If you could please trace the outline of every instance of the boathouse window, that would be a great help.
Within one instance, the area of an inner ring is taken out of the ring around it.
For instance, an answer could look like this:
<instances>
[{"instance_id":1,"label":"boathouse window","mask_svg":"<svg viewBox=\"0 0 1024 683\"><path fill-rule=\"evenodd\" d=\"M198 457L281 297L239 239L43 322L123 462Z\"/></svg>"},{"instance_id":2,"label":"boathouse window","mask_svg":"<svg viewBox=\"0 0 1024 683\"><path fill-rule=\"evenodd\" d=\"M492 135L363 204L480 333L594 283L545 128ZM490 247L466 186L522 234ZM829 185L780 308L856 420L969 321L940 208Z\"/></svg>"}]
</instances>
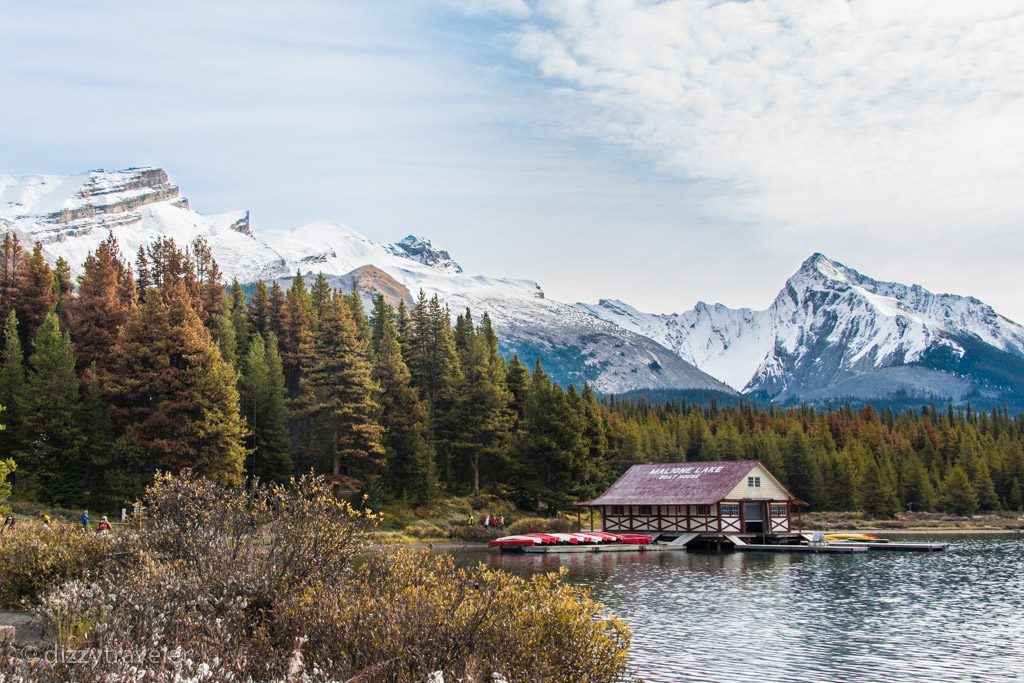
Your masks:
<instances>
[{"instance_id":1,"label":"boathouse window","mask_svg":"<svg viewBox=\"0 0 1024 683\"><path fill-rule=\"evenodd\" d=\"M770 505L770 515L773 517L787 517L787 505L774 505Z\"/></svg>"},{"instance_id":2,"label":"boathouse window","mask_svg":"<svg viewBox=\"0 0 1024 683\"><path fill-rule=\"evenodd\" d=\"M711 512L710 505L696 505L696 516L710 516Z\"/></svg>"},{"instance_id":3,"label":"boathouse window","mask_svg":"<svg viewBox=\"0 0 1024 683\"><path fill-rule=\"evenodd\" d=\"M740 508L739 504L721 504L721 513L723 517L739 517L740 512Z\"/></svg>"},{"instance_id":4,"label":"boathouse window","mask_svg":"<svg viewBox=\"0 0 1024 683\"><path fill-rule=\"evenodd\" d=\"M748 487L760 487L761 483L759 476L748 476Z\"/></svg>"},{"instance_id":5,"label":"boathouse window","mask_svg":"<svg viewBox=\"0 0 1024 683\"><path fill-rule=\"evenodd\" d=\"M638 514L642 516L647 516L651 515L651 506L647 505L640 505Z\"/></svg>"},{"instance_id":6,"label":"boathouse window","mask_svg":"<svg viewBox=\"0 0 1024 683\"><path fill-rule=\"evenodd\" d=\"M614 505L616 506L611 506L610 511L610 515L623 515L624 513L623 506L619 505Z\"/></svg>"}]
</instances>

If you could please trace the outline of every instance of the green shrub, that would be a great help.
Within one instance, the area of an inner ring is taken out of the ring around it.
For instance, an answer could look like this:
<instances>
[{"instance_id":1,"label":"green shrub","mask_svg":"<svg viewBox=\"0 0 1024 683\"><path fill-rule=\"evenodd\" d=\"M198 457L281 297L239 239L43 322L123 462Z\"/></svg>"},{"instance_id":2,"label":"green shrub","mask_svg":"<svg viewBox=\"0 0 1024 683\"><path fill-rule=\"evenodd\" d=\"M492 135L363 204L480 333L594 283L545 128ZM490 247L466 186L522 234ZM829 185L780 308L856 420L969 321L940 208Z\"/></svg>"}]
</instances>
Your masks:
<instances>
[{"instance_id":1,"label":"green shrub","mask_svg":"<svg viewBox=\"0 0 1024 683\"><path fill-rule=\"evenodd\" d=\"M545 518L530 517L519 519L513 522L508 526L507 535L534 533L570 533L573 529L573 524L561 517Z\"/></svg>"}]
</instances>

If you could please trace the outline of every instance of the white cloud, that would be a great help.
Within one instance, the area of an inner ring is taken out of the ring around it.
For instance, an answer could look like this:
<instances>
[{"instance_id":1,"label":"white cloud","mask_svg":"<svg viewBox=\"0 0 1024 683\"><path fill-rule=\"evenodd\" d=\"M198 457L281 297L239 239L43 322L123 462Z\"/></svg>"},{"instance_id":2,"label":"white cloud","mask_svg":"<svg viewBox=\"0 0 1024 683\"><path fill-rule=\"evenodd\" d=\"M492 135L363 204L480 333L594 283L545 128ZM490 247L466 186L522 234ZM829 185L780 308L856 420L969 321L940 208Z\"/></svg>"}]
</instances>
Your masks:
<instances>
[{"instance_id":1,"label":"white cloud","mask_svg":"<svg viewBox=\"0 0 1024 683\"><path fill-rule=\"evenodd\" d=\"M967 254L1002 245L1003 273L1015 272L1024 248L1020 231L1024 210L1024 2L806 0L727 2L612 0L541 2L533 19L518 33L517 54L554 82L575 131L630 145L672 170L707 182L706 199L713 212L754 225L769 249L822 247L883 270L894 264L892 249L916 247L923 253L947 256L934 270L954 268Z\"/></svg>"}]
</instances>

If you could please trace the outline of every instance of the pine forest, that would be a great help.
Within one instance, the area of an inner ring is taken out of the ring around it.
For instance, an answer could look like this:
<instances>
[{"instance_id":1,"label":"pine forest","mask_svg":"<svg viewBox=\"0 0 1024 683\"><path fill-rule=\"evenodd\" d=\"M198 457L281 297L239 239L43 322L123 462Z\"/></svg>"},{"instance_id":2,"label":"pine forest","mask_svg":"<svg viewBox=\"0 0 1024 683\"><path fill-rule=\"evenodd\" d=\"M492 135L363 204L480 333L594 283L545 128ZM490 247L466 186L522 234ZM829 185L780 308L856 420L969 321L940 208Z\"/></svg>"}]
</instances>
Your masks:
<instances>
[{"instance_id":1,"label":"pine forest","mask_svg":"<svg viewBox=\"0 0 1024 683\"><path fill-rule=\"evenodd\" d=\"M555 513L598 494L633 463L759 459L813 510L857 510L884 518L903 510L938 510L958 514L1021 508L1024 501L1024 416L929 406L900 413L842 406L827 411L742 404L726 407L598 396L590 387L558 386L535 359L504 358L487 312L448 310L436 296L392 306L379 294L366 309L358 291L333 291L324 275L308 280L298 273L285 290L276 283L226 284L208 245L200 240L182 248L166 237L141 250L130 263L111 236L89 256L76 282L64 262L48 265L38 245L29 250L8 233L0 250L0 313L4 323L0 378L0 452L16 498L48 505L114 511L140 496L157 471L191 470L220 484L240 485L248 476L278 483L311 471L328 475L336 487L400 505L419 506L443 496L487 492L527 509Z\"/></svg>"}]
</instances>

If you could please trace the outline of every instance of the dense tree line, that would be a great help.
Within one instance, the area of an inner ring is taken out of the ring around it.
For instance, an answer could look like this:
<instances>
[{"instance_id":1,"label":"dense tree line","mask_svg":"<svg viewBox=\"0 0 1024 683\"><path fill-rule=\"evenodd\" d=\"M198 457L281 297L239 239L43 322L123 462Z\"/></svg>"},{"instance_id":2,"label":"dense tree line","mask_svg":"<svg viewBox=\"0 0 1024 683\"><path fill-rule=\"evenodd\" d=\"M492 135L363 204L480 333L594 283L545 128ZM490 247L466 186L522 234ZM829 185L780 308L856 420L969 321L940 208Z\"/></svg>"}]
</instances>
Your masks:
<instances>
[{"instance_id":1,"label":"dense tree line","mask_svg":"<svg viewBox=\"0 0 1024 683\"><path fill-rule=\"evenodd\" d=\"M551 381L538 361L530 371L517 357L503 359L490 318L467 310L455 316L435 297L393 307L378 295L367 314L358 291L335 291L321 274L309 285L299 273L288 285L258 283L249 295L237 281L227 286L208 246L200 239L183 249L166 238L141 249L130 266L112 236L89 255L76 284L63 261L49 267L38 245L29 253L8 233L0 249L0 312L5 322L0 360L0 404L6 407L0 452L15 459L14 495L50 504L115 509L138 496L156 470L175 471L188 467L222 484L240 484L247 475L278 482L309 470L329 474L337 486L410 504L426 504L438 495L491 492L531 509L559 510L598 493L633 463L746 458L761 460L815 509L863 509L883 516L907 507L960 512L1021 507L1024 464L1022 419L1005 414L925 410L897 415L872 411L763 410L749 405L723 409L598 398L589 386L564 388Z\"/></svg>"},{"instance_id":2,"label":"dense tree line","mask_svg":"<svg viewBox=\"0 0 1024 683\"><path fill-rule=\"evenodd\" d=\"M619 471L632 462L662 462L680 460L759 459L786 484L792 493L816 510L861 510L873 515L889 516L901 510L945 511L963 515L1003 509L1021 510L1024 503L1024 416L1012 416L1005 411L980 412L923 406L919 411L877 411L870 406L819 411L810 408L764 409L749 405L721 409L670 402L655 405L644 400L623 402L612 399L606 403L611 453L626 460L616 461L611 469Z\"/></svg>"}]
</instances>

